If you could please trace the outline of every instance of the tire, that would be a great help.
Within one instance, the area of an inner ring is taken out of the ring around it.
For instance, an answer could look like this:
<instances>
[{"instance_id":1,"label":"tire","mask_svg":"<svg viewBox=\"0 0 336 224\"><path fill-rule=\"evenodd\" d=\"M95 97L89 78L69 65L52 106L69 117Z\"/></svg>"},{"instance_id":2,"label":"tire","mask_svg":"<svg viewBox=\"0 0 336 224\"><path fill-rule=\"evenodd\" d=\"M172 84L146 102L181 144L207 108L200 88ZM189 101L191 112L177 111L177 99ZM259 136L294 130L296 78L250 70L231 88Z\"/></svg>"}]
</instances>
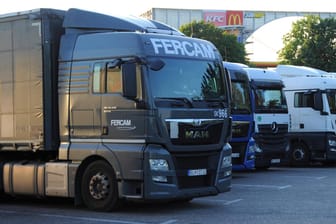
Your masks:
<instances>
[{"instance_id":1,"label":"tire","mask_svg":"<svg viewBox=\"0 0 336 224\"><path fill-rule=\"evenodd\" d=\"M88 165L83 174L81 185L81 193L82 199L84 203L89 209L99 211L110 211L115 210L120 206L120 201L118 197L118 193L117 182L115 172L113 168L106 162L101 160L96 161Z\"/></svg>"},{"instance_id":2,"label":"tire","mask_svg":"<svg viewBox=\"0 0 336 224\"><path fill-rule=\"evenodd\" d=\"M309 151L306 145L302 143L295 143L291 148L290 159L291 161L291 165L296 166L303 166L308 165L310 159L309 155Z\"/></svg>"},{"instance_id":3,"label":"tire","mask_svg":"<svg viewBox=\"0 0 336 224\"><path fill-rule=\"evenodd\" d=\"M261 171L266 171L271 167L266 165L264 166L255 167L256 170Z\"/></svg>"}]
</instances>

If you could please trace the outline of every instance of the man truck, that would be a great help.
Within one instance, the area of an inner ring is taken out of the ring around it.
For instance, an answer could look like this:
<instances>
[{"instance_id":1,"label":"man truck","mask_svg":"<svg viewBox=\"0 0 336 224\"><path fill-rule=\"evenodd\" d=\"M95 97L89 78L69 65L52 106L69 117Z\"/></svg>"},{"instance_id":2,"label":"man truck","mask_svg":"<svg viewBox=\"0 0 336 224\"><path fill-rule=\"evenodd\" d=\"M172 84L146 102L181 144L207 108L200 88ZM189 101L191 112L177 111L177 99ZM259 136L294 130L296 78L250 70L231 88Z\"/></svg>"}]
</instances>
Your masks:
<instances>
[{"instance_id":1,"label":"man truck","mask_svg":"<svg viewBox=\"0 0 336 224\"><path fill-rule=\"evenodd\" d=\"M76 9L70 9L66 11L51 9L38 9L29 11L0 15L0 195L28 195L40 197L62 197L73 198L76 205L83 204L91 209L105 211L117 209L122 201L163 201L176 200L185 201L197 197L214 195L231 190L231 146L227 143L231 135L230 93L230 79L223 69L221 56L212 43L203 40L186 37L177 30L158 22L135 17L117 17Z\"/></svg>"},{"instance_id":2,"label":"man truck","mask_svg":"<svg viewBox=\"0 0 336 224\"><path fill-rule=\"evenodd\" d=\"M224 62L224 66L229 72L232 84L232 116L233 120L232 129L232 138L230 142L232 148L233 170L250 168L264 169L273 165L277 165L287 163L289 146L287 135L288 135L288 113L286 101L283 89L283 84L280 75L271 70L256 68L252 68L242 64L228 62Z\"/></svg>"},{"instance_id":3,"label":"man truck","mask_svg":"<svg viewBox=\"0 0 336 224\"><path fill-rule=\"evenodd\" d=\"M319 161L325 163L336 162L336 78L331 74L324 71L309 67L304 66L282 65L278 65L276 69L279 74L283 77L283 81L285 85L285 92L287 100L290 119L289 131L290 145L290 158L291 164L295 166L300 165L307 165L312 161Z\"/></svg>"}]
</instances>

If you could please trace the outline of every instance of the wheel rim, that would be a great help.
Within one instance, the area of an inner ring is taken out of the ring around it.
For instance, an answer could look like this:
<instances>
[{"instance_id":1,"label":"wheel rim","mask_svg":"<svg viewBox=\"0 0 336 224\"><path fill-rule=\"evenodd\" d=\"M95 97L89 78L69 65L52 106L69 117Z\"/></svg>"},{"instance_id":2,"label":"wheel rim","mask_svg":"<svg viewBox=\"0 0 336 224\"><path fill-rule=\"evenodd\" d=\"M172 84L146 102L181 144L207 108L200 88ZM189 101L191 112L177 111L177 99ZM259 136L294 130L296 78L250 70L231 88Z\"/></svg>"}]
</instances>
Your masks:
<instances>
[{"instance_id":1,"label":"wheel rim","mask_svg":"<svg viewBox=\"0 0 336 224\"><path fill-rule=\"evenodd\" d=\"M90 194L94 199L98 200L102 200L108 197L109 193L110 184L107 176L100 172L92 176L92 177L89 183L89 190Z\"/></svg>"},{"instance_id":2,"label":"wheel rim","mask_svg":"<svg viewBox=\"0 0 336 224\"><path fill-rule=\"evenodd\" d=\"M294 160L299 161L303 160L305 156L305 152L302 148L298 148L293 151L293 156Z\"/></svg>"}]
</instances>

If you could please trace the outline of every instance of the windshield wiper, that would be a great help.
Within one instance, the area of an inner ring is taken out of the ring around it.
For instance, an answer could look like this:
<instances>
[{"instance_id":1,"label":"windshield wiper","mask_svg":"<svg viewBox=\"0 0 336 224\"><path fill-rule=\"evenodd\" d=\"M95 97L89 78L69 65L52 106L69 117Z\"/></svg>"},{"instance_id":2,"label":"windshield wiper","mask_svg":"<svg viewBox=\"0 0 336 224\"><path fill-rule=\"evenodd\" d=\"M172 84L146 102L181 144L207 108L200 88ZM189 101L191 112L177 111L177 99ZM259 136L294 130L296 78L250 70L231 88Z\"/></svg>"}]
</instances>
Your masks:
<instances>
[{"instance_id":1,"label":"windshield wiper","mask_svg":"<svg viewBox=\"0 0 336 224\"><path fill-rule=\"evenodd\" d=\"M236 108L232 107L232 111L237 114L237 113L246 114L250 114L251 112L252 111L246 108Z\"/></svg>"},{"instance_id":2,"label":"windshield wiper","mask_svg":"<svg viewBox=\"0 0 336 224\"><path fill-rule=\"evenodd\" d=\"M179 106L179 107L187 105L190 107L193 107L193 104L191 100L186 97L157 97L155 98L161 100L165 100L176 101L172 103L172 106ZM182 103L184 104L181 104Z\"/></svg>"},{"instance_id":3,"label":"windshield wiper","mask_svg":"<svg viewBox=\"0 0 336 224\"><path fill-rule=\"evenodd\" d=\"M224 104L225 106L225 102L220 98L207 98L196 96L191 98L194 103L194 101L199 102L203 102L207 103L208 106L213 107L223 107Z\"/></svg>"}]
</instances>

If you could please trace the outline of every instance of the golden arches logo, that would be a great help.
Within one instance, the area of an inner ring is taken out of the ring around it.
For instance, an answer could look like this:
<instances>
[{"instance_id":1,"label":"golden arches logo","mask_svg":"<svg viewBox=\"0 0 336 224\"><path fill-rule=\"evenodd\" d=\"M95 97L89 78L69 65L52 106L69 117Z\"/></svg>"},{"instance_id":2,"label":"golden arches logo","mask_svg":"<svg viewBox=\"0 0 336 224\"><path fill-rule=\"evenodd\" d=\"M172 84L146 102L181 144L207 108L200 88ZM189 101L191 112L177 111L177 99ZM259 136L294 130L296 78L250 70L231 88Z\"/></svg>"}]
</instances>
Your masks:
<instances>
[{"instance_id":1,"label":"golden arches logo","mask_svg":"<svg viewBox=\"0 0 336 224\"><path fill-rule=\"evenodd\" d=\"M227 21L227 25L231 26L238 25L242 25L242 19L240 14L230 14L228 19Z\"/></svg>"}]
</instances>

